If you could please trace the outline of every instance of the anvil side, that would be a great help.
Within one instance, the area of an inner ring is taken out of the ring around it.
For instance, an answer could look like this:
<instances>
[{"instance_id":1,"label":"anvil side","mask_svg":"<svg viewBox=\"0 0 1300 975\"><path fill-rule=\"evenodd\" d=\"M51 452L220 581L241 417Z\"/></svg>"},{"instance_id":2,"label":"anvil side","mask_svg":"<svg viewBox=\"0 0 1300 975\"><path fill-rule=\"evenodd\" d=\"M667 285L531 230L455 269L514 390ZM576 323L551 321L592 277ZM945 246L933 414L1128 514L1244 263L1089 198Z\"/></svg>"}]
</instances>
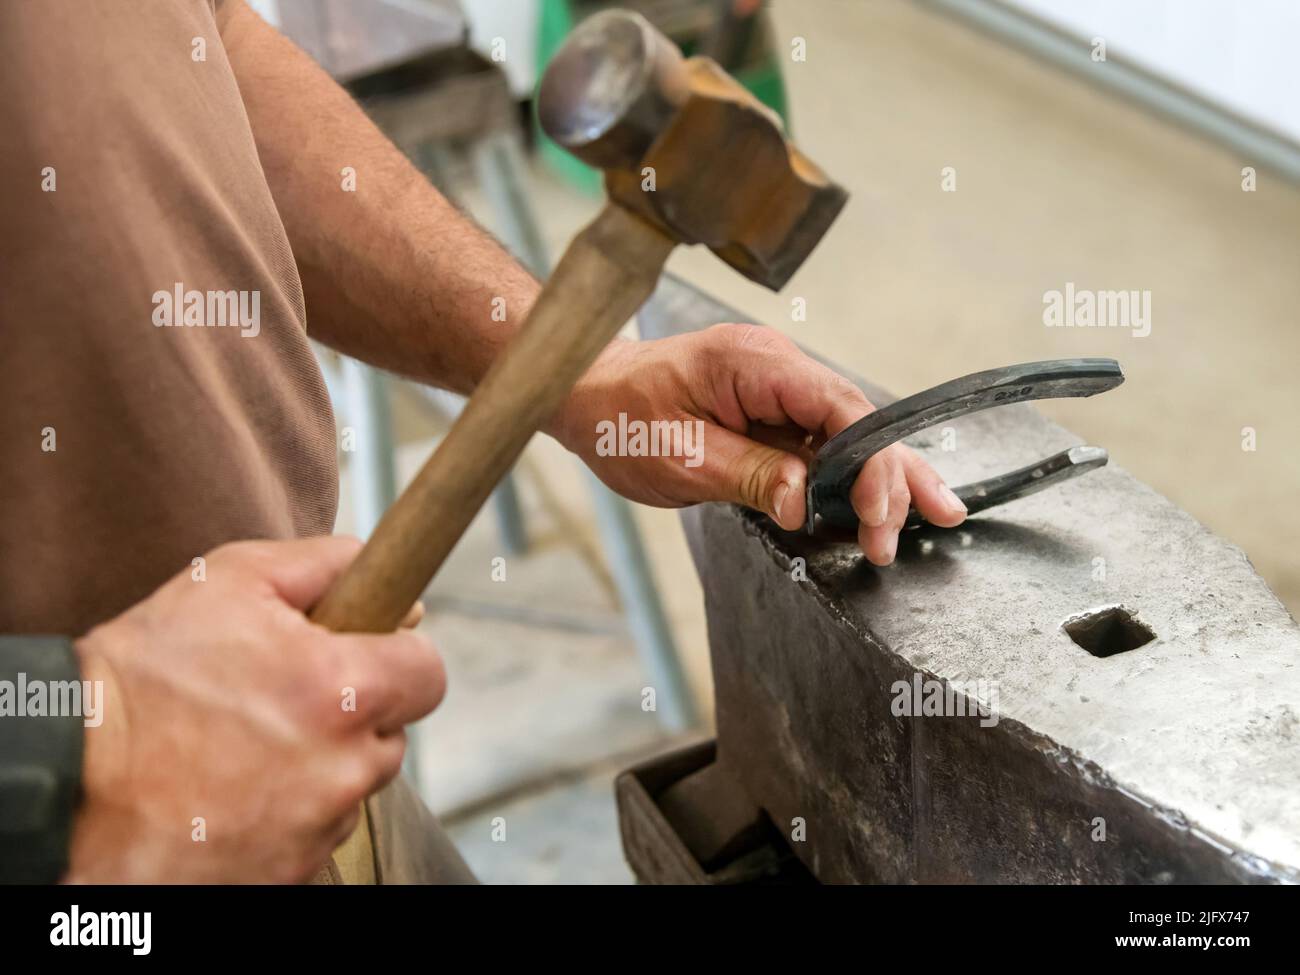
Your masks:
<instances>
[{"instance_id":1,"label":"anvil side","mask_svg":"<svg viewBox=\"0 0 1300 975\"><path fill-rule=\"evenodd\" d=\"M764 517L728 505L701 506L682 515L705 593L717 710L717 759L788 839L802 820L805 838L788 845L815 876L825 882L1236 883L1300 880L1300 629L1239 551L1121 468L1114 466L971 519L961 529L905 532L896 564L883 570L865 563L851 542L782 532ZM1025 404L954 420L958 451L942 452L937 429L910 440L953 482L977 478L1069 447L1079 440ZM646 336L745 317L667 279L641 317ZM899 714L900 689L921 685L974 688L995 706L996 724L982 718ZM1104 626L1111 607L1120 607L1155 635L1132 650L1124 625ZM1072 639L1063 626L1083 614L1095 614L1101 627Z\"/></svg>"}]
</instances>

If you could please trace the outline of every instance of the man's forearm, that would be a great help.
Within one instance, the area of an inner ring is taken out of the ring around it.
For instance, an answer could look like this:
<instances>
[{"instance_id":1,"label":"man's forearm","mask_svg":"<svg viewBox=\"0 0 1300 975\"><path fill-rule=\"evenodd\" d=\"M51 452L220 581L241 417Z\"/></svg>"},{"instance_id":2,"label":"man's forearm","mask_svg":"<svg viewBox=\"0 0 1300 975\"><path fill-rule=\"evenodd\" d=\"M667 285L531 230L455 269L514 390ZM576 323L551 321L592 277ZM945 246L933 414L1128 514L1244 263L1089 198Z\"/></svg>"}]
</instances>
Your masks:
<instances>
[{"instance_id":1,"label":"man's forearm","mask_svg":"<svg viewBox=\"0 0 1300 975\"><path fill-rule=\"evenodd\" d=\"M509 337L522 323L539 287L533 278L493 240L445 200L322 69L239 0L229 0L222 12L222 36L246 105L261 161L291 244L302 281L312 336L346 353L398 373L464 393L473 388ZM355 190L344 189L344 167L355 170Z\"/></svg>"}]
</instances>

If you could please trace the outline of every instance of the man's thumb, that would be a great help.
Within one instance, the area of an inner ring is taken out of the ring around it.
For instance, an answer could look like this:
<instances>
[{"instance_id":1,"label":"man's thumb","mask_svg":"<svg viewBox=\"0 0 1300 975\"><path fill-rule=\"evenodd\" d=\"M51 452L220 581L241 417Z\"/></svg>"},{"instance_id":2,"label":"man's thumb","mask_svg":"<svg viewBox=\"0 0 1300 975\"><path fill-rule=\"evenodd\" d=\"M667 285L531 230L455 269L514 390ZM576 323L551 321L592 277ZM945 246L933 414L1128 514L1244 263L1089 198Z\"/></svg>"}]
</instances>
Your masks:
<instances>
[{"instance_id":1,"label":"man's thumb","mask_svg":"<svg viewBox=\"0 0 1300 975\"><path fill-rule=\"evenodd\" d=\"M806 465L798 456L754 441L726 430L727 436L716 438L711 451L721 482L718 486L728 495L718 499L734 502L767 513L784 529L794 530L803 525L805 514L804 488L806 481Z\"/></svg>"}]
</instances>

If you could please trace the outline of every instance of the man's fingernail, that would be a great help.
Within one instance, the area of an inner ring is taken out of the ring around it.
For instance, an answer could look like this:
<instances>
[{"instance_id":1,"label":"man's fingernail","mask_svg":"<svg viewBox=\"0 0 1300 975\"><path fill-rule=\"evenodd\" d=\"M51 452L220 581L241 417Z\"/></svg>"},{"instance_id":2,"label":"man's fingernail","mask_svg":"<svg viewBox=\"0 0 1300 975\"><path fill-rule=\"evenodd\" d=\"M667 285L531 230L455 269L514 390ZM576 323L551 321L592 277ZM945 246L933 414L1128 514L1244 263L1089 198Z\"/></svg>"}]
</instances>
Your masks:
<instances>
[{"instance_id":1,"label":"man's fingernail","mask_svg":"<svg viewBox=\"0 0 1300 975\"><path fill-rule=\"evenodd\" d=\"M886 564L892 563L896 555L898 542L898 535L892 532L886 540L885 549L885 560Z\"/></svg>"},{"instance_id":2,"label":"man's fingernail","mask_svg":"<svg viewBox=\"0 0 1300 975\"><path fill-rule=\"evenodd\" d=\"M964 512L967 510L965 505L947 485L942 485L941 490L941 494L949 507L954 510Z\"/></svg>"},{"instance_id":3,"label":"man's fingernail","mask_svg":"<svg viewBox=\"0 0 1300 975\"><path fill-rule=\"evenodd\" d=\"M780 525L783 505L791 489L790 483L782 481L778 486L774 494L773 508L775 518Z\"/></svg>"}]
</instances>

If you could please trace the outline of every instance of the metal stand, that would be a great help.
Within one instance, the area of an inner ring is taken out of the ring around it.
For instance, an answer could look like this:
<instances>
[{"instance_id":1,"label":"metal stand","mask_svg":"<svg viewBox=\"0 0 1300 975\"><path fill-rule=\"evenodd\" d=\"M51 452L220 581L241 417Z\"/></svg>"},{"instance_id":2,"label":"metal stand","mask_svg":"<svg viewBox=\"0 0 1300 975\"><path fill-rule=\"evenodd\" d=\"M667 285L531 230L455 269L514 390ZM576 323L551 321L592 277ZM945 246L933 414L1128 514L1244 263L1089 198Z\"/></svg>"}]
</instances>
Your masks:
<instances>
[{"instance_id":1,"label":"metal stand","mask_svg":"<svg viewBox=\"0 0 1300 975\"><path fill-rule=\"evenodd\" d=\"M671 731L684 731L698 724L698 713L675 646L631 507L626 500L611 491L588 471L603 549L610 561L610 569L619 593L631 635L655 693L656 711L662 724Z\"/></svg>"},{"instance_id":2,"label":"metal stand","mask_svg":"<svg viewBox=\"0 0 1300 975\"><path fill-rule=\"evenodd\" d=\"M350 481L356 533L366 539L396 496L396 479L391 428L391 412L385 377L380 371L349 357L342 357L340 369L347 423L352 429L355 445L348 471Z\"/></svg>"}]
</instances>

